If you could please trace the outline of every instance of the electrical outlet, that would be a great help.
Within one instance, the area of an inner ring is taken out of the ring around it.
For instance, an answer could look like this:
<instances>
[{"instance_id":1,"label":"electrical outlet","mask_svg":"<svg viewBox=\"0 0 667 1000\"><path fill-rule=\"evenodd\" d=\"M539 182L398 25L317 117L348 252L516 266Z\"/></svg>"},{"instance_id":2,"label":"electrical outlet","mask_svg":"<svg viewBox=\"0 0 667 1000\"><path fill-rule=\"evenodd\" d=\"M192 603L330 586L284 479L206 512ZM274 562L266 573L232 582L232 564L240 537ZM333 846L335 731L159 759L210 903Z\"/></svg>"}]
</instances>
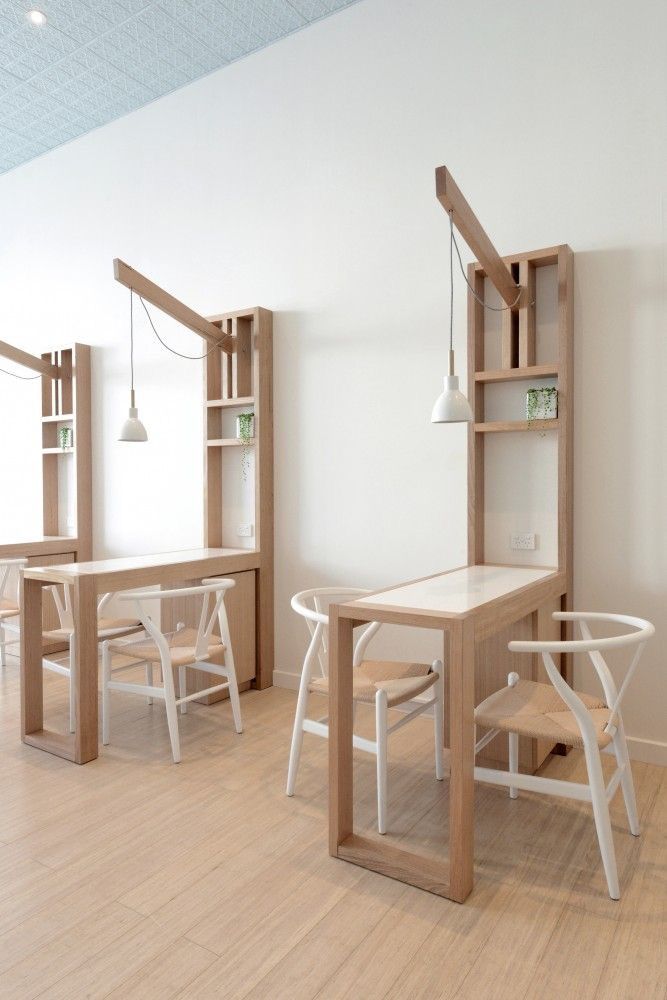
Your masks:
<instances>
[{"instance_id":1,"label":"electrical outlet","mask_svg":"<svg viewBox=\"0 0 667 1000\"><path fill-rule=\"evenodd\" d=\"M253 526L249 524L238 526L237 531L237 537L252 537L253 533Z\"/></svg>"},{"instance_id":2,"label":"electrical outlet","mask_svg":"<svg viewBox=\"0 0 667 1000\"><path fill-rule=\"evenodd\" d=\"M512 550L535 550L536 546L536 537L534 533L527 533L513 533L510 537L510 546Z\"/></svg>"}]
</instances>

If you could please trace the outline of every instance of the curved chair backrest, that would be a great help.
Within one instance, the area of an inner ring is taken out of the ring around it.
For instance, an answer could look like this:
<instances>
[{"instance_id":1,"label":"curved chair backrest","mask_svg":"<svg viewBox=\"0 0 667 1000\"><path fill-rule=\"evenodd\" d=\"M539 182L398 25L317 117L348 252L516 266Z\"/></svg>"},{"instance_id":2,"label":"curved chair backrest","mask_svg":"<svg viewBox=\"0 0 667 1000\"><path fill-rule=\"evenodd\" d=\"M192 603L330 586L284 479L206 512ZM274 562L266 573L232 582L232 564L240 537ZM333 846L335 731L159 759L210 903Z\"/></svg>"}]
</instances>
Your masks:
<instances>
[{"instance_id":1,"label":"curved chair backrest","mask_svg":"<svg viewBox=\"0 0 667 1000\"><path fill-rule=\"evenodd\" d=\"M596 740L589 712L581 700L567 683L554 663L553 655L563 653L588 653L603 688L607 707L611 710L605 731L613 736L618 728L620 705L636 668L645 644L655 633L654 625L644 619L620 614L589 612L554 612L553 620L577 622L582 636L581 640L547 641L517 640L509 643L508 647L511 651L520 652L541 653L549 679L575 716L585 738ZM632 648L635 652L626 668L625 676L618 690L612 674L601 651L624 647ZM609 624L630 626L633 630L617 636L593 638L588 623L593 621Z\"/></svg>"},{"instance_id":2,"label":"curved chair backrest","mask_svg":"<svg viewBox=\"0 0 667 1000\"><path fill-rule=\"evenodd\" d=\"M47 588L52 594L55 606L57 611L61 629L65 630L74 628L72 607L71 600L71 586L68 584L54 584ZM102 595L98 602L97 609L98 618L106 606L114 595L113 591Z\"/></svg>"},{"instance_id":3,"label":"curved chair backrest","mask_svg":"<svg viewBox=\"0 0 667 1000\"><path fill-rule=\"evenodd\" d=\"M157 626L146 609L145 602L199 596L203 597L195 645L195 655L202 660L208 655L209 643L217 619L222 639L230 665L234 665L228 620L224 603L225 592L235 586L235 580L224 578L211 578L203 581L201 585L170 590L157 590L119 595L122 602L134 601L141 624L157 645L167 662L169 661L169 647L164 634Z\"/></svg>"},{"instance_id":4,"label":"curved chair backrest","mask_svg":"<svg viewBox=\"0 0 667 1000\"><path fill-rule=\"evenodd\" d=\"M291 608L305 619L311 639L305 662L309 665L313 656L317 655L322 676L326 678L328 671L328 627L329 623L328 608L330 604L344 603L372 593L369 589L334 587L323 587L302 591L294 595L291 600ZM380 623L374 621L365 628L355 644L353 664L357 666L362 660L364 651L370 640L380 627Z\"/></svg>"},{"instance_id":5,"label":"curved chair backrest","mask_svg":"<svg viewBox=\"0 0 667 1000\"><path fill-rule=\"evenodd\" d=\"M16 605L20 607L20 569L27 565L27 558L16 558L0 560L0 599L9 600L13 600ZM10 586L12 572L17 570L14 594L11 593Z\"/></svg>"}]
</instances>

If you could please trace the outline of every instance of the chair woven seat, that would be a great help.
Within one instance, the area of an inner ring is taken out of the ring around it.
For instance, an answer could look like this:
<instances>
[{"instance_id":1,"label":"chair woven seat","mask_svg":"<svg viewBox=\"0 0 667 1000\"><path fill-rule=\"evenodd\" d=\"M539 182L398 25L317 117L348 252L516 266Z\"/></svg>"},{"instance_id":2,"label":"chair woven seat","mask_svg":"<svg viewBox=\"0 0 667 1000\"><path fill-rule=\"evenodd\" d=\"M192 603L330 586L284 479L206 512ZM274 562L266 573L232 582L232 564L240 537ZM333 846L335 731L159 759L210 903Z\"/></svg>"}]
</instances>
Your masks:
<instances>
[{"instance_id":1,"label":"chair woven seat","mask_svg":"<svg viewBox=\"0 0 667 1000\"><path fill-rule=\"evenodd\" d=\"M171 661L173 666L183 666L198 662L201 658L196 655L197 630L193 628L185 628L165 636L169 645ZM110 642L109 647L112 651L119 652L124 655L151 662L160 662L160 652L155 642L151 638L130 642L126 641L122 643ZM211 635L208 644L207 657L211 659L223 653L225 648L222 639L216 635Z\"/></svg>"},{"instance_id":2,"label":"chair woven seat","mask_svg":"<svg viewBox=\"0 0 667 1000\"><path fill-rule=\"evenodd\" d=\"M435 684L438 676L429 664L387 661L363 661L353 672L353 700L358 702L373 703L378 690L385 690L387 694L387 703L389 707L408 701L427 690ZM308 690L315 693L328 694L329 688L329 680L326 676L311 680Z\"/></svg>"},{"instance_id":3,"label":"chair woven seat","mask_svg":"<svg viewBox=\"0 0 667 1000\"><path fill-rule=\"evenodd\" d=\"M140 628L141 624L137 618L119 618L115 619L107 618L100 618L98 621L98 634L108 630L114 630ZM72 635L74 630L71 628L59 628L43 632L44 638L51 641L66 640Z\"/></svg>"},{"instance_id":4,"label":"chair woven seat","mask_svg":"<svg viewBox=\"0 0 667 1000\"><path fill-rule=\"evenodd\" d=\"M506 687L496 692L479 704L475 712L475 721L477 725L539 739L547 740L579 748L584 747L583 739L576 718L551 684L519 679L514 687ZM599 698L577 691L576 693L588 710L594 725L599 746L603 747L611 743L611 736L603 731L610 717L610 710Z\"/></svg>"},{"instance_id":5,"label":"chair woven seat","mask_svg":"<svg viewBox=\"0 0 667 1000\"><path fill-rule=\"evenodd\" d=\"M0 598L0 620L7 618L18 616L20 610L17 604L4 598Z\"/></svg>"}]
</instances>

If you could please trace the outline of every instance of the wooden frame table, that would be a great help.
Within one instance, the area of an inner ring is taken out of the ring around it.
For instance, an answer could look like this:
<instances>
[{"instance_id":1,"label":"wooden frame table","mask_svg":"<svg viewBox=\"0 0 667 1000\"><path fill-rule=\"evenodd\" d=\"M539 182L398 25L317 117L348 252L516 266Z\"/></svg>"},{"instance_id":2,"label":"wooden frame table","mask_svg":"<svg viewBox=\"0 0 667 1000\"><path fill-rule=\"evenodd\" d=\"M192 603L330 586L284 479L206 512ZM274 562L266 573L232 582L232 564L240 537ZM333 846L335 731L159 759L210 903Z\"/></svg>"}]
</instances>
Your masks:
<instances>
[{"instance_id":1,"label":"wooden frame table","mask_svg":"<svg viewBox=\"0 0 667 1000\"><path fill-rule=\"evenodd\" d=\"M329 826L331 855L462 903L473 889L474 849L474 693L475 645L530 614L536 636L538 608L566 593L566 573L549 568L473 565L399 586L330 609L330 733L329 756L330 805ZM448 704L450 727L450 777L449 862L430 859L355 833L353 801L353 715L352 684L353 628L370 621L443 630L449 693Z\"/></svg>"},{"instance_id":2,"label":"wooden frame table","mask_svg":"<svg viewBox=\"0 0 667 1000\"><path fill-rule=\"evenodd\" d=\"M253 550L203 548L183 551L40 567L27 566L22 572L21 685L21 732L23 742L79 764L86 763L98 757L98 663L97 600L98 594L235 573L257 568L258 554ZM42 588L52 584L70 584L72 589L72 606L77 644L77 670L75 676L75 734L67 735L43 729L42 606Z\"/></svg>"}]
</instances>

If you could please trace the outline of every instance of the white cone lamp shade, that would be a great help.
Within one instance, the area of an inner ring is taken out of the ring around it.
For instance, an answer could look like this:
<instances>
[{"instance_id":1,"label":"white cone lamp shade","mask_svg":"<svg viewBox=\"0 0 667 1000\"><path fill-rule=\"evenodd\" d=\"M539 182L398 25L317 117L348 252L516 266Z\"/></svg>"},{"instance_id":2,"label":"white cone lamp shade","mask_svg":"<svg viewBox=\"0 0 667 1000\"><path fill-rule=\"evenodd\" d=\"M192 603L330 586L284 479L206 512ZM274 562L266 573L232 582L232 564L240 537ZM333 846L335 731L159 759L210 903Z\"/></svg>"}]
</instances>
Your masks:
<instances>
[{"instance_id":1,"label":"white cone lamp shade","mask_svg":"<svg viewBox=\"0 0 667 1000\"><path fill-rule=\"evenodd\" d=\"M146 442L148 439L147 432L142 422L138 417L138 410L135 404L135 395L134 390L131 390L131 402L128 419L125 420L118 440L124 442Z\"/></svg>"},{"instance_id":2,"label":"white cone lamp shade","mask_svg":"<svg viewBox=\"0 0 667 1000\"><path fill-rule=\"evenodd\" d=\"M433 408L431 422L436 423L471 422L474 418L471 407L466 397L459 389L459 379L454 373L454 352L450 350L450 374L444 377L444 390L437 399Z\"/></svg>"}]
</instances>

